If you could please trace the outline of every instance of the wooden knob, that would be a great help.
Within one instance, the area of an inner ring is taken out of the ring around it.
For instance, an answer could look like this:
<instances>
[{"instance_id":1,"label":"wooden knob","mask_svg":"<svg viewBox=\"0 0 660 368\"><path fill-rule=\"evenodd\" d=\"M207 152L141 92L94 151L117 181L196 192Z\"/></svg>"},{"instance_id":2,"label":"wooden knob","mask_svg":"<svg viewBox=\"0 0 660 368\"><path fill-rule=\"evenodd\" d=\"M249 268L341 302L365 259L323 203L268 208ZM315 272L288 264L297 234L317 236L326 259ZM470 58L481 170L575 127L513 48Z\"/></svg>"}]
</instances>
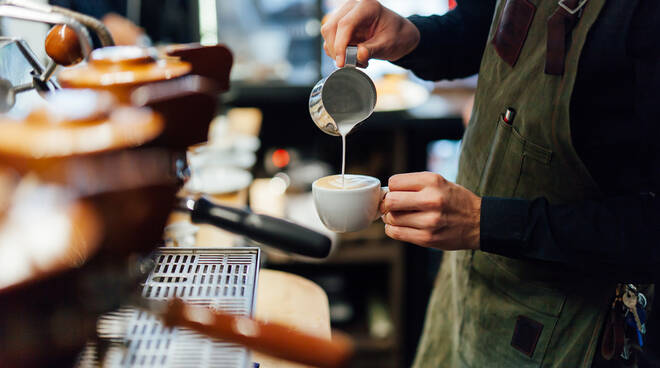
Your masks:
<instances>
[{"instance_id":1,"label":"wooden knob","mask_svg":"<svg viewBox=\"0 0 660 368\"><path fill-rule=\"evenodd\" d=\"M78 37L74 30L70 27L66 25L56 25L48 33L45 40L45 52L58 64L65 66L69 66L80 62L83 58L82 52Z\"/></svg>"}]
</instances>

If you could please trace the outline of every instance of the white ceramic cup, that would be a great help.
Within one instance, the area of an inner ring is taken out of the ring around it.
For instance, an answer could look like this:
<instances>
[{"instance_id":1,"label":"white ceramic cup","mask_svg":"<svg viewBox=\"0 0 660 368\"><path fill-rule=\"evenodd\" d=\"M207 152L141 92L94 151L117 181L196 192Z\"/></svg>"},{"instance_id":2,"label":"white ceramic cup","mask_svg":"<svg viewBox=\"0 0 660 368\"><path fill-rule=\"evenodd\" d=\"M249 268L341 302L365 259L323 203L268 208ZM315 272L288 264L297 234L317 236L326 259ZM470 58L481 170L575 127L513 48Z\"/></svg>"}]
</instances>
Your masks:
<instances>
[{"instance_id":1,"label":"white ceramic cup","mask_svg":"<svg viewBox=\"0 0 660 368\"><path fill-rule=\"evenodd\" d=\"M379 209L380 202L388 191L387 187L381 187L379 179L373 177L361 175L345 175L346 179L353 178L358 178L365 181L367 185L357 188L330 188L317 185L322 178L315 181L312 185L313 196L316 210L323 224L330 230L339 233L357 231L367 228L370 224L381 216Z\"/></svg>"}]
</instances>

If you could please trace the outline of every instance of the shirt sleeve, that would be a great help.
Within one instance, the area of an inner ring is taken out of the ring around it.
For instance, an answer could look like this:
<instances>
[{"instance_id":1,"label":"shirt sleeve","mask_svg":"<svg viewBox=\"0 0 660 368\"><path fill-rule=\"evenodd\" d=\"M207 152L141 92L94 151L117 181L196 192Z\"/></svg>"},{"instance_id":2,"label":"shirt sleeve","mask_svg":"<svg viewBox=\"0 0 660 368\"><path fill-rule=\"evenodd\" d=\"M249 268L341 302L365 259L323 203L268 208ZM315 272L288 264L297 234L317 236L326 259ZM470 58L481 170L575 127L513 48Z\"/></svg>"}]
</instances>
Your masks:
<instances>
[{"instance_id":1,"label":"shirt sleeve","mask_svg":"<svg viewBox=\"0 0 660 368\"><path fill-rule=\"evenodd\" d=\"M561 263L572 268L602 273L622 281L643 282L655 279L660 263L660 199L652 192L638 195L615 197L598 201L592 200L566 205L551 205L543 197L531 201L519 199L487 197L482 199L481 220L481 250L510 257L530 259Z\"/></svg>"},{"instance_id":2,"label":"shirt sleeve","mask_svg":"<svg viewBox=\"0 0 660 368\"><path fill-rule=\"evenodd\" d=\"M421 16L415 15L408 18L420 31L420 41L416 49L407 55L393 63L410 70L422 79L431 80L449 79L466 77L477 73L485 46L495 6L495 0L462 0L457 2L457 7L443 15Z\"/></svg>"}]
</instances>

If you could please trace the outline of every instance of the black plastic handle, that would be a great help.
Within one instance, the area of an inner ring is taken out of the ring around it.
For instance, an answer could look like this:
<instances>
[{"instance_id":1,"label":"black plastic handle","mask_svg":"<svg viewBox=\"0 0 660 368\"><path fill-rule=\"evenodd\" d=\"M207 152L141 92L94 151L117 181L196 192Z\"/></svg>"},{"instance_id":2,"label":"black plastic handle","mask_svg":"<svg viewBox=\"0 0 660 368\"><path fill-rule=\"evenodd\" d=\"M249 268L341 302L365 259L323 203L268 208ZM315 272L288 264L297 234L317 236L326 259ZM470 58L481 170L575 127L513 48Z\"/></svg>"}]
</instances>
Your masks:
<instances>
[{"instance_id":1,"label":"black plastic handle","mask_svg":"<svg viewBox=\"0 0 660 368\"><path fill-rule=\"evenodd\" d=\"M191 213L191 222L209 224L236 234L248 237L256 241L276 248L285 251L315 258L324 258L328 256L331 248L331 241L327 236L307 228L279 218L257 214L241 209L215 204L203 197L196 200Z\"/></svg>"}]
</instances>

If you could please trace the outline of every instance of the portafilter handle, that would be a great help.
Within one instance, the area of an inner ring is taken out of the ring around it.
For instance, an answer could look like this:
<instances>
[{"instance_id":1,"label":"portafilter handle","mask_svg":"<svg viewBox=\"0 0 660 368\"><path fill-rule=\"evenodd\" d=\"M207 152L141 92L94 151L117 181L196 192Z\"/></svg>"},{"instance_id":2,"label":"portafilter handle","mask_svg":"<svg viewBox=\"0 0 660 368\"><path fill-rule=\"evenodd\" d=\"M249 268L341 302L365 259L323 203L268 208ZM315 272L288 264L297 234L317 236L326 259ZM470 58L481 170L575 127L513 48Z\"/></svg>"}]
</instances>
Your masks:
<instances>
[{"instance_id":1,"label":"portafilter handle","mask_svg":"<svg viewBox=\"0 0 660 368\"><path fill-rule=\"evenodd\" d=\"M182 199L177 208L190 211L192 223L202 223L209 224L236 234L245 236L256 241L284 251L316 258L324 258L329 255L331 248L331 240L325 235L283 219L254 213L246 210L216 204L205 198L195 199Z\"/></svg>"}]
</instances>

